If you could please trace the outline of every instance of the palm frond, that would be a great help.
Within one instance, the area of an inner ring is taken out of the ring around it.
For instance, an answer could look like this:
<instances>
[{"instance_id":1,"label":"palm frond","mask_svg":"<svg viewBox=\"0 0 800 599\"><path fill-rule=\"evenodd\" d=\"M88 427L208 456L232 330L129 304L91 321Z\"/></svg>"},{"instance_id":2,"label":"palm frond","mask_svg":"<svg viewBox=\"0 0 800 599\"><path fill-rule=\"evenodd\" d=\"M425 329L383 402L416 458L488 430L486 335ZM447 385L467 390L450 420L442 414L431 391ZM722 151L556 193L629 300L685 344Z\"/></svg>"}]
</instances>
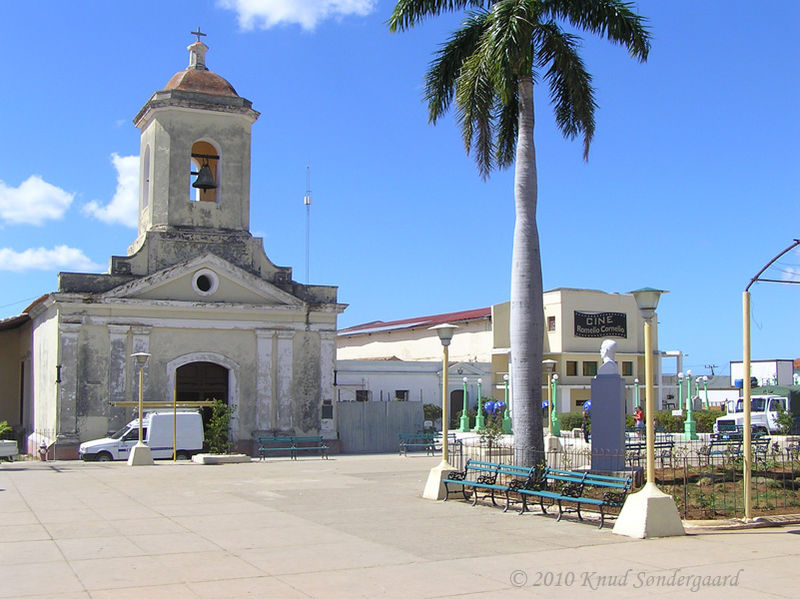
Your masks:
<instances>
[{"instance_id":1,"label":"palm frond","mask_svg":"<svg viewBox=\"0 0 800 599\"><path fill-rule=\"evenodd\" d=\"M487 34L482 40L483 50L491 56L495 88L505 103L516 95L517 82L521 74L531 73L533 56L530 40L536 21L536 15L530 10L531 0L505 0L494 4L487 18L486 28Z\"/></svg>"},{"instance_id":2,"label":"palm frond","mask_svg":"<svg viewBox=\"0 0 800 599\"><path fill-rule=\"evenodd\" d=\"M391 32L402 31L421 23L425 18L470 7L475 8L483 8L493 4L492 0L398 0L393 12L387 23Z\"/></svg>"},{"instance_id":3,"label":"palm frond","mask_svg":"<svg viewBox=\"0 0 800 599\"><path fill-rule=\"evenodd\" d=\"M463 64L476 49L485 25L486 12L476 12L469 15L462 28L455 32L447 42L437 51L435 59L431 62L429 71L426 75L425 88L425 97L429 110L429 122L435 124L448 110L455 92L456 82Z\"/></svg>"},{"instance_id":4,"label":"palm frond","mask_svg":"<svg viewBox=\"0 0 800 599\"><path fill-rule=\"evenodd\" d=\"M518 130L518 112L519 108L517 94L516 94L508 101L504 102L496 108L497 114L495 138L495 151L496 163L499 168L505 168L514 164L516 156L516 149Z\"/></svg>"},{"instance_id":5,"label":"palm frond","mask_svg":"<svg viewBox=\"0 0 800 599\"><path fill-rule=\"evenodd\" d=\"M492 141L494 124L494 109L497 98L492 82L492 65L489 57L485 53L475 52L465 61L456 85L456 94L457 118L461 127L463 139L468 156L472 152L481 175L485 180L495 165L494 146Z\"/></svg>"},{"instance_id":6,"label":"palm frond","mask_svg":"<svg viewBox=\"0 0 800 599\"><path fill-rule=\"evenodd\" d=\"M592 80L578 52L580 38L562 31L553 21L540 26L535 33L538 50L537 58L537 67L547 67L544 77L548 82L557 125L567 139L574 139L579 133L583 133L584 147L584 160L588 159L589 148L594 134L595 126L594 113L597 106L592 85Z\"/></svg>"},{"instance_id":7,"label":"palm frond","mask_svg":"<svg viewBox=\"0 0 800 599\"><path fill-rule=\"evenodd\" d=\"M542 0L543 15L551 18L564 19L576 27L605 37L610 41L626 47L631 56L642 62L646 61L649 53L651 37L646 18L639 15L634 11L634 3L617 0Z\"/></svg>"}]
</instances>

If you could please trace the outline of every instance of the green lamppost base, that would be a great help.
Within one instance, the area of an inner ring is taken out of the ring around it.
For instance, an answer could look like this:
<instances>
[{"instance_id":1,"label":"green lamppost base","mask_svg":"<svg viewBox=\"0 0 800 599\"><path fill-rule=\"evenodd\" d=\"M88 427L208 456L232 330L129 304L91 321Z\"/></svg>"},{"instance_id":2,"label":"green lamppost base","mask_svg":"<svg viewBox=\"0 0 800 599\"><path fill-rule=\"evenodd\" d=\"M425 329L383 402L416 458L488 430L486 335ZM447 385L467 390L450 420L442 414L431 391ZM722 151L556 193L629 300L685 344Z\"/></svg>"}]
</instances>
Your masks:
<instances>
[{"instance_id":1,"label":"green lamppost base","mask_svg":"<svg viewBox=\"0 0 800 599\"><path fill-rule=\"evenodd\" d=\"M503 418L502 425L502 429L504 434L512 434L512 422L510 417L506 414Z\"/></svg>"},{"instance_id":2,"label":"green lamppost base","mask_svg":"<svg viewBox=\"0 0 800 599\"><path fill-rule=\"evenodd\" d=\"M461 414L463 415L460 418L459 432L469 432L469 416L465 414Z\"/></svg>"},{"instance_id":3,"label":"green lamppost base","mask_svg":"<svg viewBox=\"0 0 800 599\"><path fill-rule=\"evenodd\" d=\"M697 440L698 436L696 430L696 422L693 420L687 420L684 424L684 436L685 440Z\"/></svg>"},{"instance_id":4,"label":"green lamppost base","mask_svg":"<svg viewBox=\"0 0 800 599\"><path fill-rule=\"evenodd\" d=\"M483 415L480 410L476 415L475 426L475 431L481 431L485 430L485 420Z\"/></svg>"},{"instance_id":5,"label":"green lamppost base","mask_svg":"<svg viewBox=\"0 0 800 599\"><path fill-rule=\"evenodd\" d=\"M551 420L552 424L552 432L553 436L560 436L560 420L556 412L553 412Z\"/></svg>"}]
</instances>

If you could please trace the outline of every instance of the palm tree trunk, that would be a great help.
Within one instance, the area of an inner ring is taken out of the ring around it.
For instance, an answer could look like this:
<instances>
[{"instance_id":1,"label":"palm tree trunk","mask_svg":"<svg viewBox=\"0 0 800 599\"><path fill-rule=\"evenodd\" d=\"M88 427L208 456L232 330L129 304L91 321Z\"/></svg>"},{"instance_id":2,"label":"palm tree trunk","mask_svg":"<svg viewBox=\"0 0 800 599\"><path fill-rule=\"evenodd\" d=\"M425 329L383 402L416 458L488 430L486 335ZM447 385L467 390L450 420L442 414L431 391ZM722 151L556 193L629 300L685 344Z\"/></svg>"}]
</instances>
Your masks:
<instances>
[{"instance_id":1,"label":"palm tree trunk","mask_svg":"<svg viewBox=\"0 0 800 599\"><path fill-rule=\"evenodd\" d=\"M544 456L541 398L543 340L544 328L541 263L536 215L538 192L534 142L533 137L534 124L533 81L530 75L519 79L519 96L518 133L515 166L515 199L516 217L513 241L510 304L511 383L513 396L515 462L522 465L532 465L542 460Z\"/></svg>"}]
</instances>

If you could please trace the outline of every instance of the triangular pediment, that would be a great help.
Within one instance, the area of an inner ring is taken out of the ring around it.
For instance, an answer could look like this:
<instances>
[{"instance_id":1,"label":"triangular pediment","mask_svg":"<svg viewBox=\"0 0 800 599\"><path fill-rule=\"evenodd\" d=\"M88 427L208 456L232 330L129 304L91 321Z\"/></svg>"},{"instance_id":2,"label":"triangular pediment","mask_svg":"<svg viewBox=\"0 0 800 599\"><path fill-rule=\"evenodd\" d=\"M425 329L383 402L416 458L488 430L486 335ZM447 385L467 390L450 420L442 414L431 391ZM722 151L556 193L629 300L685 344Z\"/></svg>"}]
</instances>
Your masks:
<instances>
[{"instance_id":1,"label":"triangular pediment","mask_svg":"<svg viewBox=\"0 0 800 599\"><path fill-rule=\"evenodd\" d=\"M201 303L283 306L290 307L301 307L304 302L299 298L213 254L206 254L201 256L162 270L115 288L102 295L103 299L120 299Z\"/></svg>"}]
</instances>

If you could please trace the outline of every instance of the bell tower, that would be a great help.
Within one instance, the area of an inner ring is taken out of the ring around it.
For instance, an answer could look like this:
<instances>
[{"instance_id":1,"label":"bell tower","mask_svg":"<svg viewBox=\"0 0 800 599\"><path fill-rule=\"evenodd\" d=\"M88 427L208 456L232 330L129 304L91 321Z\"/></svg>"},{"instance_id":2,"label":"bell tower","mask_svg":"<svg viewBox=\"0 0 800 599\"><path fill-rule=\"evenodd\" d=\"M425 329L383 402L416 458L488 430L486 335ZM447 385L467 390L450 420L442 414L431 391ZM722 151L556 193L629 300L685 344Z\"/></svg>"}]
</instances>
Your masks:
<instances>
[{"instance_id":1,"label":"bell tower","mask_svg":"<svg viewBox=\"0 0 800 599\"><path fill-rule=\"evenodd\" d=\"M177 232L184 230L216 232L249 232L249 212L251 137L251 127L260 114L251 108L251 102L239 96L231 84L207 68L204 58L208 48L199 38L205 34L198 31L193 32L198 39L188 47L190 57L189 66L171 77L163 90L155 92L132 121L141 132L138 237L132 248L141 247L148 232Z\"/></svg>"}]
</instances>

